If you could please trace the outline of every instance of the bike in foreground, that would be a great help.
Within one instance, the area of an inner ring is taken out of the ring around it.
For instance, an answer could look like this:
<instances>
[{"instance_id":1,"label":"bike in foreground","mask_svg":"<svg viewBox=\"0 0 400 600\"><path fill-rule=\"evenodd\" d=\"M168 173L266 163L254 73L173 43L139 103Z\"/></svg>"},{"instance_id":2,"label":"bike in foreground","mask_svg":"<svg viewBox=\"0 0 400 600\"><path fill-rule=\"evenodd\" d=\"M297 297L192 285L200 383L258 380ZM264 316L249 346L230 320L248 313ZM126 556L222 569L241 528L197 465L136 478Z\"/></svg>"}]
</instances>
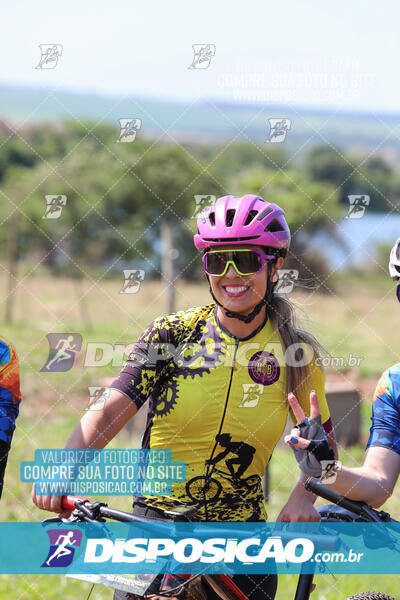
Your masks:
<instances>
[{"instance_id":1,"label":"bike in foreground","mask_svg":"<svg viewBox=\"0 0 400 600\"><path fill-rule=\"evenodd\" d=\"M87 597L91 596L95 583L130 593L135 600L154 600L158 598L178 598L184 595L191 600L207 600L206 590L210 588L223 600L249 600L233 581L231 575L203 573L194 575L181 575L174 577L178 585L171 586L174 576L168 577L168 588L162 587L152 594L152 585L158 576L153 574L125 576L119 575L77 575L69 576L91 582L92 586ZM322 522L395 522L387 512L375 510L363 502L353 501L339 494L327 485L314 478L310 477L305 484L306 489L327 500L331 503L318 508ZM154 521L112 508L102 502L91 502L85 499L67 496L63 500L63 509L73 511L67 522L72 523L80 522L101 523L110 520L121 522L154 523ZM314 574L300 573L293 600L309 600L313 588ZM163 511L163 518L167 521L195 521L196 508L189 506ZM364 592L349 597L345 600L397 600L391 596L377 592ZM66 521L56 516L44 522Z\"/></svg>"}]
</instances>

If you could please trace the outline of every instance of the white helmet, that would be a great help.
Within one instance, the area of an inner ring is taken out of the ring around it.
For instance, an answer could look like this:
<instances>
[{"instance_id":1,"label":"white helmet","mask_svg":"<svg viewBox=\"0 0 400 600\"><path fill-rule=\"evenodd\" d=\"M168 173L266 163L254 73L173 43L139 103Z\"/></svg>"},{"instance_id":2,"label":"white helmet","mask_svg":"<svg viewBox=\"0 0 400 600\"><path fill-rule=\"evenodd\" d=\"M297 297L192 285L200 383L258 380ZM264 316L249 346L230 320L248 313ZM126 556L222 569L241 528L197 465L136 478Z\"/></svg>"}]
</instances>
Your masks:
<instances>
[{"instance_id":1,"label":"white helmet","mask_svg":"<svg viewBox=\"0 0 400 600\"><path fill-rule=\"evenodd\" d=\"M391 251L389 263L389 271L390 275L394 281L398 281L400 278L400 238L398 238L396 242Z\"/></svg>"}]
</instances>

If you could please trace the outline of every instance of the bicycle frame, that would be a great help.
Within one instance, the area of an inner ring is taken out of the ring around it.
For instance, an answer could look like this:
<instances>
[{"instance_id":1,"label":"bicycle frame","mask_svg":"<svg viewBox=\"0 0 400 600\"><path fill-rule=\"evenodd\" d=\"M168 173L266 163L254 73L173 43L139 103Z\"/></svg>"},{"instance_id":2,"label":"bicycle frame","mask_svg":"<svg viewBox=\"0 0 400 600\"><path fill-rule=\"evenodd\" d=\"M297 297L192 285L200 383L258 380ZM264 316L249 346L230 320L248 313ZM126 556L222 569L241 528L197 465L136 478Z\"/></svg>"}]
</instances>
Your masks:
<instances>
[{"instance_id":1,"label":"bicycle frame","mask_svg":"<svg viewBox=\"0 0 400 600\"><path fill-rule=\"evenodd\" d=\"M65 510L75 511L76 515L80 511L78 520L90 522L101 522L107 518L122 522L154 523L154 520L136 516L130 513L111 508L102 502L92 504L86 499L71 497L63 497L62 505ZM361 517L363 521L370 522L395 521L384 511L377 511L365 503L351 500L339 494L327 485L310 476L305 483L305 488L332 503L346 509L352 513ZM178 586L167 591L157 593L158 596L170 597L184 586L198 577L203 578L212 589L224 600L248 600L247 596L240 590L229 575L223 574L200 574L191 576ZM301 573L299 577L294 600L309 600L313 584L314 574ZM190 516L197 511L191 507L186 510L167 510L163 513L172 520L190 521ZM46 521L55 521L61 519L57 517ZM93 513L92 506L96 507L96 514ZM155 595L144 596L142 598L151 598Z\"/></svg>"}]
</instances>

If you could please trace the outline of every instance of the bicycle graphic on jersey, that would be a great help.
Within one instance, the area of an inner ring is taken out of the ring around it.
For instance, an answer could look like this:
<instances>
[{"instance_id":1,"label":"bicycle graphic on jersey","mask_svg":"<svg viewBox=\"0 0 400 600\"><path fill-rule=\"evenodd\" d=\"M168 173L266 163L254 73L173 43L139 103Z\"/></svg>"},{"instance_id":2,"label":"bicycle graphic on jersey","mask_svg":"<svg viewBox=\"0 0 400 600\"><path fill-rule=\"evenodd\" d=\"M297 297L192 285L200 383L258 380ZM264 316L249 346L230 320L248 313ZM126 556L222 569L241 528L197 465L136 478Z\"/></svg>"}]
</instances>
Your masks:
<instances>
[{"instance_id":1,"label":"bicycle graphic on jersey","mask_svg":"<svg viewBox=\"0 0 400 600\"><path fill-rule=\"evenodd\" d=\"M257 475L253 475L243 478L242 475L251 463L255 452L255 448L244 442L233 442L230 434L225 433L217 435L215 440L225 449L213 458L205 461L205 464L212 467L211 473L204 476L197 476L188 481L186 485L186 494L194 501L214 501L218 499L222 491L222 483L211 475L215 474L228 481L236 489L241 489L248 491L256 489L259 484L260 479ZM236 454L235 458L229 458L225 462L228 471L216 468L216 464L224 459L229 453ZM239 465L235 472L234 465Z\"/></svg>"}]
</instances>

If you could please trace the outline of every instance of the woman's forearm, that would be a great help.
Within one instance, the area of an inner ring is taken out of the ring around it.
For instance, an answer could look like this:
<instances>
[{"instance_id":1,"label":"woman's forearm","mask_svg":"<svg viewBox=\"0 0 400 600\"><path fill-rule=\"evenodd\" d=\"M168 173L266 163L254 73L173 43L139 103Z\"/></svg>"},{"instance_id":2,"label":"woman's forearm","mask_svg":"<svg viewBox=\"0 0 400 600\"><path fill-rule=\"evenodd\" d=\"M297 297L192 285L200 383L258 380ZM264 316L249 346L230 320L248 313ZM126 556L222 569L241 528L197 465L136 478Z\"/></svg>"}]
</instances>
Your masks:
<instances>
[{"instance_id":1,"label":"woman's forearm","mask_svg":"<svg viewBox=\"0 0 400 600\"><path fill-rule=\"evenodd\" d=\"M103 410L88 410L81 419L75 428L67 442L66 448L88 448L99 449L103 448L109 443L128 421L137 411L136 407L130 399L120 392L113 390L110 396L106 401Z\"/></svg>"},{"instance_id":2,"label":"woman's forearm","mask_svg":"<svg viewBox=\"0 0 400 600\"><path fill-rule=\"evenodd\" d=\"M116 390L112 390L109 398L106 399L102 410L88 410L84 415L72 433L66 445L66 449L103 449L108 443L137 411L137 409L133 402L124 394ZM62 497L59 495L37 495L35 491L35 484L32 489L32 497L33 501L38 507L42 509L60 513L64 516L69 516L70 511L63 511L62 504Z\"/></svg>"},{"instance_id":3,"label":"woman's forearm","mask_svg":"<svg viewBox=\"0 0 400 600\"><path fill-rule=\"evenodd\" d=\"M93 413L86 413L75 427L67 442L65 447L70 449L73 448L87 448L100 449L105 447L111 439L107 434L107 430L105 425L104 418L95 418L99 416L97 415L94 417Z\"/></svg>"},{"instance_id":4,"label":"woman's forearm","mask_svg":"<svg viewBox=\"0 0 400 600\"><path fill-rule=\"evenodd\" d=\"M388 498L391 494L391 489L385 479L378 474L370 471L366 469L362 466L353 468L343 467L338 471L336 481L329 485L336 491L352 500L364 501L374 507L380 507Z\"/></svg>"}]
</instances>

